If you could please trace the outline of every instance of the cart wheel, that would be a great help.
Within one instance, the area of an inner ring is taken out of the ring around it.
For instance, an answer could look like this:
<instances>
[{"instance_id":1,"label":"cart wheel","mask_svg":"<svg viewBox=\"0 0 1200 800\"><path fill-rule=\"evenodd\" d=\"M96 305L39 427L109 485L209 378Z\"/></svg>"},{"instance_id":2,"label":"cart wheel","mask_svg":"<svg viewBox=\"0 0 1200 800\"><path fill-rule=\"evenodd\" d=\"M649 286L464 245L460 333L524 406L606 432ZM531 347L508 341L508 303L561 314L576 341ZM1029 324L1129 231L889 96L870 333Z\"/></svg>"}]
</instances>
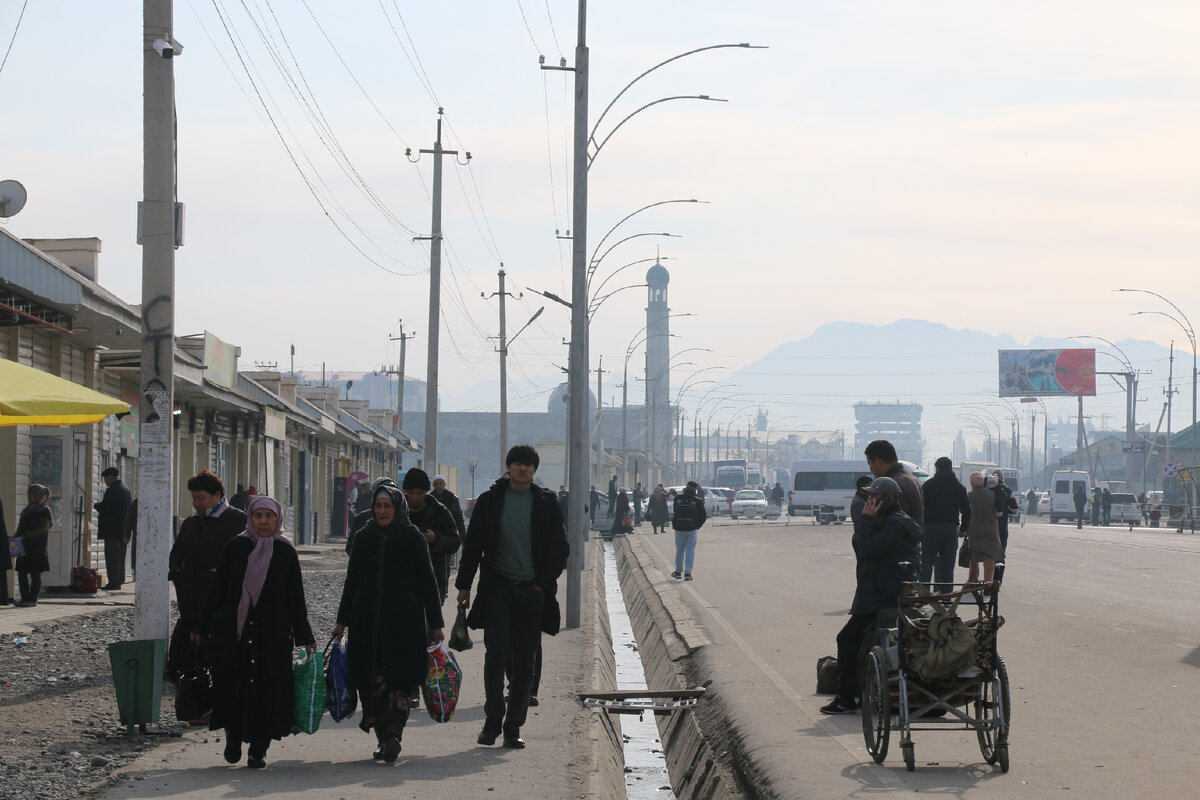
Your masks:
<instances>
[{"instance_id":1,"label":"cart wheel","mask_svg":"<svg viewBox=\"0 0 1200 800\"><path fill-rule=\"evenodd\" d=\"M915 749L912 743L902 745L903 756L906 768L910 772L915 771Z\"/></svg>"},{"instance_id":2,"label":"cart wheel","mask_svg":"<svg viewBox=\"0 0 1200 800\"><path fill-rule=\"evenodd\" d=\"M999 759L1002 771L1007 771L1008 755L1008 738L1011 713L1009 683L1006 669L1002 658L997 655L994 673L990 679L981 684L979 694L975 701L976 729L982 755L989 764L995 765Z\"/></svg>"},{"instance_id":3,"label":"cart wheel","mask_svg":"<svg viewBox=\"0 0 1200 800\"><path fill-rule=\"evenodd\" d=\"M888 679L886 665L886 656L881 646L875 646L868 655L865 673L865 684L862 696L862 707L861 712L864 737L866 747L876 763L882 763L886 756L889 742L891 709Z\"/></svg>"}]
</instances>

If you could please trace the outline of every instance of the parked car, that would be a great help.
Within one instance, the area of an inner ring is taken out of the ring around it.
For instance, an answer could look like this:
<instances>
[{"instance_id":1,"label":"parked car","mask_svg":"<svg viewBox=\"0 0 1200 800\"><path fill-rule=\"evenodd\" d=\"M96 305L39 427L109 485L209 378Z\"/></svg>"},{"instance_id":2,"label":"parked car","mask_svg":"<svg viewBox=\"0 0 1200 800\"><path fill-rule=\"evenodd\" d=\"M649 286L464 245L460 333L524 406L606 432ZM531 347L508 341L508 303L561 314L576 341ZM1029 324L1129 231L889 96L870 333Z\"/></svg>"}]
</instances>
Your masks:
<instances>
[{"instance_id":1,"label":"parked car","mask_svg":"<svg viewBox=\"0 0 1200 800\"><path fill-rule=\"evenodd\" d=\"M724 506L721 511L722 514L729 515L734 498L736 494L736 490L726 487L716 487L723 495Z\"/></svg>"},{"instance_id":2,"label":"parked car","mask_svg":"<svg viewBox=\"0 0 1200 800\"><path fill-rule=\"evenodd\" d=\"M727 508L724 497L719 495L717 491L707 487L700 487L699 494L703 501L706 515L710 517L715 517L723 513L723 509ZM673 506L674 498L673 491L678 494L683 492L684 486L665 487L667 494L667 511L669 521L673 516ZM647 515L648 498L642 502L643 518Z\"/></svg>"},{"instance_id":3,"label":"parked car","mask_svg":"<svg viewBox=\"0 0 1200 800\"><path fill-rule=\"evenodd\" d=\"M763 491L754 489L745 489L737 492L732 502L730 513L731 519L738 519L743 516L749 519L774 517L779 518L781 511L780 507L769 503Z\"/></svg>"},{"instance_id":4,"label":"parked car","mask_svg":"<svg viewBox=\"0 0 1200 800\"><path fill-rule=\"evenodd\" d=\"M1134 493L1112 493L1112 502L1110 516L1110 523L1115 523L1141 526L1143 519L1140 506Z\"/></svg>"},{"instance_id":5,"label":"parked car","mask_svg":"<svg viewBox=\"0 0 1200 800\"><path fill-rule=\"evenodd\" d=\"M707 491L712 493L717 501L717 515L728 515L729 511L729 506L733 494L732 490L716 487L704 487Z\"/></svg>"},{"instance_id":6,"label":"parked car","mask_svg":"<svg viewBox=\"0 0 1200 800\"><path fill-rule=\"evenodd\" d=\"M1036 514L1040 516L1049 514L1051 509L1051 495L1049 491L1039 493L1036 509Z\"/></svg>"}]
</instances>

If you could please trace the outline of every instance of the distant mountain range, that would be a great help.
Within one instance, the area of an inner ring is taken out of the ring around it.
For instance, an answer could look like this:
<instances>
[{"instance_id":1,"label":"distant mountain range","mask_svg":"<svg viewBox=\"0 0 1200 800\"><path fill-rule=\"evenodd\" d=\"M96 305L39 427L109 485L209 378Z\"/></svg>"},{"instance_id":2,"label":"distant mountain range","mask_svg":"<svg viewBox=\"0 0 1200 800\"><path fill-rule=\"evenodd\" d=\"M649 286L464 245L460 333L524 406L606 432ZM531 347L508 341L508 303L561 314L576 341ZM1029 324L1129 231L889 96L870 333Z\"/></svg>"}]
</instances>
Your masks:
<instances>
[{"instance_id":1,"label":"distant mountain range","mask_svg":"<svg viewBox=\"0 0 1200 800\"><path fill-rule=\"evenodd\" d=\"M903 319L884 325L841 321L821 326L803 339L785 343L736 371L717 388L710 384L686 394L682 403L690 421L700 394L727 399L706 401L701 421L715 427L745 428L759 406L767 411L769 428L779 433L807 430L844 430L848 444L853 445L856 402L920 403L927 461L948 452L960 429L970 446L984 440L975 422L961 419L965 415L998 420L1003 440L1008 441L1013 414L1019 415L1023 447L1028 447L1030 409L1038 409L1038 445L1041 449L1041 405L998 398L998 349L1096 347L1099 372L1125 372L1118 350L1095 339L1064 339L1040 336L1023 343L1006 334L992 334L921 320ZM1136 421L1155 428L1165 402L1169 349L1154 342L1126 339L1115 342L1140 374ZM1099 375L1096 398L1084 398L1084 413L1098 429L1124 430L1125 395L1123 379ZM1174 431L1190 423L1191 354L1176 348ZM544 410L549 393L565 377L557 374L523 387L527 401L509 397L512 410ZM445 411L494 405L498 384L491 380L443 402ZM1077 407L1076 398L1047 398L1043 401L1052 421L1073 422Z\"/></svg>"}]
</instances>

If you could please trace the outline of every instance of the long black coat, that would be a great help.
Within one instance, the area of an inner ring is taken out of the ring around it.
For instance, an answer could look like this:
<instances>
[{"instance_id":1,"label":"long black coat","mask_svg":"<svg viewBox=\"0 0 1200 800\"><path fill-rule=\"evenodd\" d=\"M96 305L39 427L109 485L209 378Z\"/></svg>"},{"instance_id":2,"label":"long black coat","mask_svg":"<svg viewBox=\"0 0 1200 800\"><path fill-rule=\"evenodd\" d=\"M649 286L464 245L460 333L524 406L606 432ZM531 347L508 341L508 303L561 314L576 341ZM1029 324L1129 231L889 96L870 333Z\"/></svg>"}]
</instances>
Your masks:
<instances>
[{"instance_id":1,"label":"long black coat","mask_svg":"<svg viewBox=\"0 0 1200 800\"><path fill-rule=\"evenodd\" d=\"M508 477L502 477L479 497L472 515L460 559L455 587L460 590L470 590L478 569L479 585L468 615L468 626L474 629L484 628L486 624L486 599L493 576L493 566L500 533L500 516L509 482ZM556 598L557 580L565 567L569 551L561 510L553 491L534 485L532 491L531 525L532 551L535 574L534 582L543 592L543 613L540 630L551 635L557 634L561 624L560 609Z\"/></svg>"},{"instance_id":2,"label":"long black coat","mask_svg":"<svg viewBox=\"0 0 1200 800\"><path fill-rule=\"evenodd\" d=\"M98 511L97 528L97 538L101 540L116 539L122 539L124 535L125 518L132 501L130 491L122 481L118 480L106 488L102 500L93 506Z\"/></svg>"},{"instance_id":3,"label":"long black coat","mask_svg":"<svg viewBox=\"0 0 1200 800\"><path fill-rule=\"evenodd\" d=\"M871 518L864 516L865 530L855 536L853 542L857 561L857 585L851 609L852 614L874 613L884 608L895 607L904 581L915 579L915 567L920 564L921 528L912 518L898 508L882 518L871 522ZM911 565L906 568L900 566L901 562L907 562Z\"/></svg>"},{"instance_id":4,"label":"long black coat","mask_svg":"<svg viewBox=\"0 0 1200 800\"><path fill-rule=\"evenodd\" d=\"M454 520L460 535L460 544L466 533L466 526L461 504L460 499L452 492L448 488L439 492L435 491L431 492L432 496L444 505L451 514Z\"/></svg>"},{"instance_id":5,"label":"long black coat","mask_svg":"<svg viewBox=\"0 0 1200 800\"><path fill-rule=\"evenodd\" d=\"M213 571L217 567L222 551L227 543L247 528L247 513L228 505L219 516L201 516L194 514L184 519L169 556L169 579L174 582L181 620L195 620L200 615L213 580Z\"/></svg>"},{"instance_id":6,"label":"long black coat","mask_svg":"<svg viewBox=\"0 0 1200 800\"><path fill-rule=\"evenodd\" d=\"M415 511L410 506L409 519L422 534L427 529L434 531L436 541L427 544L430 552L430 557L438 583L440 599L444 600L448 592L450 568L450 556L460 548L461 540L457 525L450 511L430 493L426 495L425 507L419 512Z\"/></svg>"},{"instance_id":7,"label":"long black coat","mask_svg":"<svg viewBox=\"0 0 1200 800\"><path fill-rule=\"evenodd\" d=\"M375 690L377 676L381 673L389 690L409 690L423 682L427 670L426 653L432 631L444 627L436 578L424 536L407 520L383 529L373 520L356 533L336 621L349 629L348 665L351 683L361 694Z\"/></svg>"},{"instance_id":8,"label":"long black coat","mask_svg":"<svg viewBox=\"0 0 1200 800\"><path fill-rule=\"evenodd\" d=\"M279 739L290 734L293 718L292 654L294 647L313 643L314 636L309 624L300 568L296 550L283 542L274 542L272 556L257 604L249 609L241 641L237 637L237 616L248 559L256 542L246 537L236 537L224 548L201 614L193 630L207 637L207 652L213 672L214 707L209 728L238 728L244 740ZM248 720L248 728L242 728L242 719ZM243 718L243 703L248 705Z\"/></svg>"}]
</instances>

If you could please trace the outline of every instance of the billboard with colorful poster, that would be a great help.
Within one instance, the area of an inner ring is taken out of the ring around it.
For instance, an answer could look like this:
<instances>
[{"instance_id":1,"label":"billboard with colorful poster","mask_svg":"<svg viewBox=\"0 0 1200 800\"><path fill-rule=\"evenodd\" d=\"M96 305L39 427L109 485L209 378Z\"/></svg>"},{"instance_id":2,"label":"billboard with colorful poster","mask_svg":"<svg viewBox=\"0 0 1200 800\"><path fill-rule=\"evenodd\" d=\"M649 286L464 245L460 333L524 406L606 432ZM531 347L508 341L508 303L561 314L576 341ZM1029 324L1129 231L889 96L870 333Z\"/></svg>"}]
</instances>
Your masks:
<instances>
[{"instance_id":1,"label":"billboard with colorful poster","mask_svg":"<svg viewBox=\"0 0 1200 800\"><path fill-rule=\"evenodd\" d=\"M1096 396L1095 349L1071 349L999 350L999 397Z\"/></svg>"}]
</instances>

